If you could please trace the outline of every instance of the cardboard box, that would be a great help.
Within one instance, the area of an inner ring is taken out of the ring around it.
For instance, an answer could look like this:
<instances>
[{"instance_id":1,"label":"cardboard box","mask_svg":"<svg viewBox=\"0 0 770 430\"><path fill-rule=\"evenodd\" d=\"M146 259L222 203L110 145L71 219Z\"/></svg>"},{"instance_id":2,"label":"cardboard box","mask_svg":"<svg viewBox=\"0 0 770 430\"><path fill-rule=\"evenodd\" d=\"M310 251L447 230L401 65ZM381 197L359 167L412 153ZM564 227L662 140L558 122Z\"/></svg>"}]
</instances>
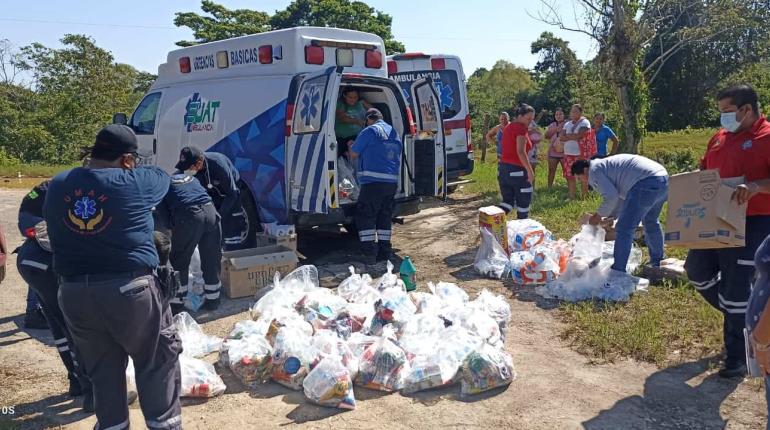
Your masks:
<instances>
[{"instance_id":1,"label":"cardboard box","mask_svg":"<svg viewBox=\"0 0 770 430\"><path fill-rule=\"evenodd\" d=\"M225 252L223 256L222 271L222 284L225 295L229 298L236 298L254 296L258 289L272 284L276 271L284 276L296 268L298 260L296 254L293 250L280 246L270 246L266 247Z\"/></svg>"},{"instance_id":2,"label":"cardboard box","mask_svg":"<svg viewBox=\"0 0 770 430\"><path fill-rule=\"evenodd\" d=\"M297 234L292 234L284 236L274 236L264 233L256 233L256 247L259 248L267 246L282 246L297 252Z\"/></svg>"},{"instance_id":3,"label":"cardboard box","mask_svg":"<svg viewBox=\"0 0 770 430\"><path fill-rule=\"evenodd\" d=\"M479 209L479 227L488 229L493 235L506 252L509 252L506 215L504 210L496 206L487 206Z\"/></svg>"},{"instance_id":4,"label":"cardboard box","mask_svg":"<svg viewBox=\"0 0 770 430\"><path fill-rule=\"evenodd\" d=\"M735 187L743 182L743 178L720 178L718 170L706 170L681 174L670 177L668 206L665 241L669 246L697 249L740 247L745 246L745 221L747 204L739 205L731 199Z\"/></svg>"}]
</instances>

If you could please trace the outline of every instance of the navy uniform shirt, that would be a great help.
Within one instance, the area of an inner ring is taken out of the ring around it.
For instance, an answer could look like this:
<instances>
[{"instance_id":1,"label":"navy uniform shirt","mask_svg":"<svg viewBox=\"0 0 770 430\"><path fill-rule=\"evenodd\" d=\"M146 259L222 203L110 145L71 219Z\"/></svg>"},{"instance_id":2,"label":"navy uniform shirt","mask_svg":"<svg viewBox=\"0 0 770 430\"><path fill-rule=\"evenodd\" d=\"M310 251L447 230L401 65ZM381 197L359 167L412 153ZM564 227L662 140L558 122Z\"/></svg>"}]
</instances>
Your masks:
<instances>
[{"instance_id":1,"label":"navy uniform shirt","mask_svg":"<svg viewBox=\"0 0 770 430\"><path fill-rule=\"evenodd\" d=\"M402 145L395 128L380 120L366 128L360 133L351 149L354 153L358 154L359 162L359 169L357 173L359 181L362 185L376 182L397 183L399 178Z\"/></svg>"},{"instance_id":2,"label":"navy uniform shirt","mask_svg":"<svg viewBox=\"0 0 770 430\"><path fill-rule=\"evenodd\" d=\"M43 220L43 205L48 188L51 181L49 179L34 187L23 199L20 205L18 220L18 227L22 236L26 238L32 237L30 230L34 231L34 227Z\"/></svg>"},{"instance_id":3,"label":"navy uniform shirt","mask_svg":"<svg viewBox=\"0 0 770 430\"><path fill-rule=\"evenodd\" d=\"M212 202L212 199L197 179L184 173L178 173L171 176L171 183L168 192L161 203L156 209L156 222L165 227L170 228L173 222L174 212L192 207L205 205Z\"/></svg>"},{"instance_id":4,"label":"navy uniform shirt","mask_svg":"<svg viewBox=\"0 0 770 430\"><path fill-rule=\"evenodd\" d=\"M228 157L220 153L210 152L204 153L205 159L205 169L196 173L195 177L203 186L212 198L218 212L224 216L230 213L239 206L236 205L239 199L239 191L237 184L239 177L238 172Z\"/></svg>"},{"instance_id":5,"label":"navy uniform shirt","mask_svg":"<svg viewBox=\"0 0 770 430\"><path fill-rule=\"evenodd\" d=\"M108 168L101 169L77 168L59 174L51 181L44 205L44 214L54 256L54 271L61 276L123 272L153 269L158 266L158 256L154 245L152 209L160 203L168 191L171 178L162 170L153 166L145 166L134 169Z\"/></svg>"},{"instance_id":6,"label":"navy uniform shirt","mask_svg":"<svg viewBox=\"0 0 770 430\"><path fill-rule=\"evenodd\" d=\"M770 237L767 237L762 243L757 250L754 258L756 274L756 279L754 283L748 303L746 315L746 327L750 333L757 324L770 296Z\"/></svg>"}]
</instances>

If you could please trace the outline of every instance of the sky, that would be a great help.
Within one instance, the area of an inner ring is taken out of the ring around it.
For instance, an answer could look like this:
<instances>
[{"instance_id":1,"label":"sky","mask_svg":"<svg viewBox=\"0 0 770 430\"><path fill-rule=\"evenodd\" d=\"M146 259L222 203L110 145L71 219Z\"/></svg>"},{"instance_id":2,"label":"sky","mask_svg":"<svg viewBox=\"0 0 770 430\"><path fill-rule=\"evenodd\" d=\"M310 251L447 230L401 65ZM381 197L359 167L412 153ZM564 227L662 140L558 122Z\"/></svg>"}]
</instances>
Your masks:
<instances>
[{"instance_id":1,"label":"sky","mask_svg":"<svg viewBox=\"0 0 770 430\"><path fill-rule=\"evenodd\" d=\"M480 67L491 68L497 60L504 59L518 66L532 68L539 59L530 53L530 45L544 31L549 31L566 40L581 59L586 60L594 56L596 51L589 38L583 34L559 30L530 16L537 16L541 9L540 0L480 0L473 2L457 0L366 0L367 4L392 16L394 38L404 43L408 52L442 53L458 55L461 59L467 76ZM130 2L119 2L99 0L81 0L70 2L47 0L15 2L15 7L6 9L0 17L0 39L8 39L14 46L21 47L36 41L50 47L60 47L59 39L66 33L85 34L91 36L98 46L111 52L117 62L129 64L140 70L156 73L158 65L164 62L169 51L176 49L175 42L181 40L192 40L192 32L187 28L178 28L173 25L174 13L192 11L200 13L200 2L196 0L134 0ZM291 0L217 0L229 8L252 8L272 13L287 6ZM574 11L570 0L560 2L565 17L574 17Z\"/></svg>"}]
</instances>

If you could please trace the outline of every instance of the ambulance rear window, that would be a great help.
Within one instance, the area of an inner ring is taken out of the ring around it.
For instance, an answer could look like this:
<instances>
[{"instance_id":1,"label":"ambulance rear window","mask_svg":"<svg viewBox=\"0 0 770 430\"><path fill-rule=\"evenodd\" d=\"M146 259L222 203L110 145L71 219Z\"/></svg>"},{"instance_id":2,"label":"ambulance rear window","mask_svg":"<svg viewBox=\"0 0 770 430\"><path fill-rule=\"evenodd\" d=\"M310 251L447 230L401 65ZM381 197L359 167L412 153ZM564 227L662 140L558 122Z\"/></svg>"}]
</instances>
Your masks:
<instances>
[{"instance_id":1,"label":"ambulance rear window","mask_svg":"<svg viewBox=\"0 0 770 430\"><path fill-rule=\"evenodd\" d=\"M460 82L456 71L452 70L434 70L430 71L413 71L396 73L390 77L397 81L402 90L407 102L411 104L411 86L414 81L430 76L433 80L434 85L441 101L442 114L443 120L450 120L457 116L461 109L460 90Z\"/></svg>"}]
</instances>

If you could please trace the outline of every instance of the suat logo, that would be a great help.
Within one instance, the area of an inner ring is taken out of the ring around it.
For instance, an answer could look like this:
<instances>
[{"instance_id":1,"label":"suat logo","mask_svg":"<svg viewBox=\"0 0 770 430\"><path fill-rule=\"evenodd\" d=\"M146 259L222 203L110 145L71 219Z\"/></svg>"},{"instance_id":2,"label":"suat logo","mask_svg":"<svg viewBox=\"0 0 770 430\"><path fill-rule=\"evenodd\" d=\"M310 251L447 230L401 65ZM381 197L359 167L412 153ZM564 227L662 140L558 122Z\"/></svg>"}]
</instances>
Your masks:
<instances>
[{"instance_id":1,"label":"suat logo","mask_svg":"<svg viewBox=\"0 0 770 430\"><path fill-rule=\"evenodd\" d=\"M692 219L695 218L703 219L705 216L705 208L698 203L689 203L684 205L676 210L676 218L685 218L685 222L684 224L685 228L689 228L692 222Z\"/></svg>"},{"instance_id":2,"label":"suat logo","mask_svg":"<svg viewBox=\"0 0 770 430\"><path fill-rule=\"evenodd\" d=\"M207 131L213 130L217 111L220 106L220 101L212 101L203 99L199 93L194 93L187 102L184 117L184 123L188 132Z\"/></svg>"}]
</instances>

